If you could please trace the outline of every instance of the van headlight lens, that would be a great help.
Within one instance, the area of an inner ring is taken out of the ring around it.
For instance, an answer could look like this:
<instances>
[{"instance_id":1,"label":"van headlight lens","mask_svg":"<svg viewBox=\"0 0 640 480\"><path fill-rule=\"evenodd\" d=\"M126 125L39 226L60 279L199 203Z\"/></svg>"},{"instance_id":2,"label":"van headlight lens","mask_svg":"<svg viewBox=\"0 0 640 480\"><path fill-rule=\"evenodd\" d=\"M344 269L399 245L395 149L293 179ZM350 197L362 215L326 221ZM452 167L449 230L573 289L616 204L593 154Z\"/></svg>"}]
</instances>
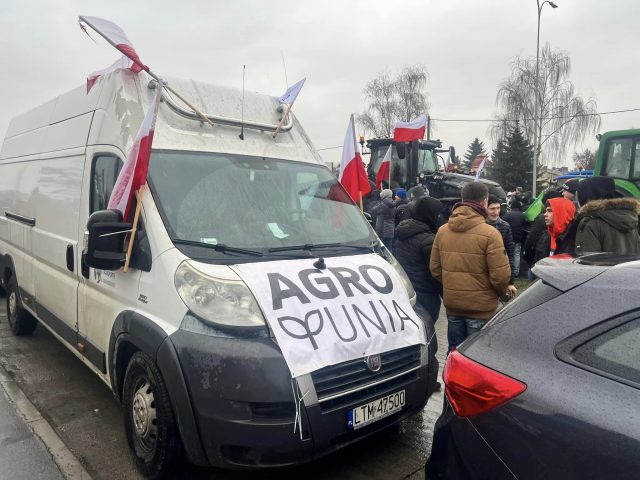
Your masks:
<instances>
[{"instance_id":1,"label":"van headlight lens","mask_svg":"<svg viewBox=\"0 0 640 480\"><path fill-rule=\"evenodd\" d=\"M397 260L385 246L381 244L382 255L394 269L400 278L407 292L411 305L415 305L417 296L411 282L403 268Z\"/></svg>"},{"instance_id":2,"label":"van headlight lens","mask_svg":"<svg viewBox=\"0 0 640 480\"><path fill-rule=\"evenodd\" d=\"M174 282L179 295L191 312L203 320L215 324L233 327L265 327L265 321L261 311L253 295L247 286L239 277L233 278L217 278L204 274L192 266L189 261L183 261L176 271ZM229 277L236 276L229 269Z\"/></svg>"}]
</instances>

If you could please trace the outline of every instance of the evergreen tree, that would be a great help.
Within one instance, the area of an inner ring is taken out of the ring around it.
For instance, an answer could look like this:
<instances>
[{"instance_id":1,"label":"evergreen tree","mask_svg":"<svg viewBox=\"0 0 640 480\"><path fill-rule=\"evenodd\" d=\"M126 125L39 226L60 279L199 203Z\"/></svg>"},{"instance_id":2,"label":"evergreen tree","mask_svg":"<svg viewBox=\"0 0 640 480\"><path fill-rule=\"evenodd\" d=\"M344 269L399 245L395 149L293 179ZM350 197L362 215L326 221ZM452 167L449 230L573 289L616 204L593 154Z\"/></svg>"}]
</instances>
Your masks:
<instances>
[{"instance_id":1,"label":"evergreen tree","mask_svg":"<svg viewBox=\"0 0 640 480\"><path fill-rule=\"evenodd\" d=\"M464 156L465 161L464 166L468 169L470 169L473 161L478 155L482 154L486 154L484 143L479 141L480 140L476 137L473 142L469 145L467 151Z\"/></svg>"},{"instance_id":2,"label":"evergreen tree","mask_svg":"<svg viewBox=\"0 0 640 480\"><path fill-rule=\"evenodd\" d=\"M520 186L526 191L532 189L532 185L533 147L525 137L519 125L517 123L506 141L499 141L492 154L493 163L490 174L493 180L501 184L505 191L511 191Z\"/></svg>"}]
</instances>

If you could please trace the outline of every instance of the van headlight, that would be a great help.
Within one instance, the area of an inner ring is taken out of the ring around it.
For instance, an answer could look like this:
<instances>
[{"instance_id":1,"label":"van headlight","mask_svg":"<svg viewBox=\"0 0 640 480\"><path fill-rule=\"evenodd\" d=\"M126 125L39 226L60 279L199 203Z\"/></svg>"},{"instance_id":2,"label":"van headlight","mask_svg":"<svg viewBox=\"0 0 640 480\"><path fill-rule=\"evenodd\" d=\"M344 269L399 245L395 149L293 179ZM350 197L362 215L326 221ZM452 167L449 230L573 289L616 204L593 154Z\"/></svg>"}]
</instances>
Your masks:
<instances>
[{"instance_id":1,"label":"van headlight","mask_svg":"<svg viewBox=\"0 0 640 480\"><path fill-rule=\"evenodd\" d=\"M176 271L174 281L178 294L190 311L206 322L223 326L236 327L262 327L266 325L261 311L253 295L245 283L230 270L224 276L228 278L219 278L207 275L193 267L188 260L181 263Z\"/></svg>"},{"instance_id":2,"label":"van headlight","mask_svg":"<svg viewBox=\"0 0 640 480\"><path fill-rule=\"evenodd\" d=\"M415 305L417 296L411 282L403 268L397 260L385 246L381 245L382 256L394 269L400 278L407 292L411 305Z\"/></svg>"}]
</instances>

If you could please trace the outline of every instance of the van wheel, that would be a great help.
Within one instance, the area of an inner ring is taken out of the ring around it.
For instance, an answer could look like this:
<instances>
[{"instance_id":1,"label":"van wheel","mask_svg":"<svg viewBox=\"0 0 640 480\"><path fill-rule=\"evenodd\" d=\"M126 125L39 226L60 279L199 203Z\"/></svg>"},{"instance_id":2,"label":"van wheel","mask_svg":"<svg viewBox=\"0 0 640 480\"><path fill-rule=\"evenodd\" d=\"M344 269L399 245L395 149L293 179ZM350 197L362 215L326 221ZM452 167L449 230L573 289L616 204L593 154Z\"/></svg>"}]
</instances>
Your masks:
<instances>
[{"instance_id":1,"label":"van wheel","mask_svg":"<svg viewBox=\"0 0 640 480\"><path fill-rule=\"evenodd\" d=\"M157 479L165 477L173 468L178 458L181 449L179 437L167 390L159 370L152 359L146 354L142 352L135 352L128 365L124 380L123 395L124 416L127 439L139 471L147 478Z\"/></svg>"},{"instance_id":2,"label":"van wheel","mask_svg":"<svg viewBox=\"0 0 640 480\"><path fill-rule=\"evenodd\" d=\"M11 276L8 280L6 287L7 314L9 325L14 335L21 336L31 335L37 325L37 321L30 313L23 309L15 277Z\"/></svg>"}]
</instances>

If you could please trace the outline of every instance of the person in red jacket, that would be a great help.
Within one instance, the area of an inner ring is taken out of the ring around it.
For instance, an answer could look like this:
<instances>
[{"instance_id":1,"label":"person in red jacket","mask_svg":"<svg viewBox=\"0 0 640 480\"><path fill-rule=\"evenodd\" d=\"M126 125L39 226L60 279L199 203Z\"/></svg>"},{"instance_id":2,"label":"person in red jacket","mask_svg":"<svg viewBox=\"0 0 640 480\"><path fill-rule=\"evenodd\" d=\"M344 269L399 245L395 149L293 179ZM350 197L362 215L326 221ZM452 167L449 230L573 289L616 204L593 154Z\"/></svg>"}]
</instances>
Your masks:
<instances>
[{"instance_id":1,"label":"person in red jacket","mask_svg":"<svg viewBox=\"0 0 640 480\"><path fill-rule=\"evenodd\" d=\"M544 218L547 229L540 238L536 250L536 262L543 258L557 254L566 253L572 253L573 246L571 241L566 241L565 238L568 232L568 227L575 216L576 208L572 201L565 198L551 198L545 204Z\"/></svg>"}]
</instances>

